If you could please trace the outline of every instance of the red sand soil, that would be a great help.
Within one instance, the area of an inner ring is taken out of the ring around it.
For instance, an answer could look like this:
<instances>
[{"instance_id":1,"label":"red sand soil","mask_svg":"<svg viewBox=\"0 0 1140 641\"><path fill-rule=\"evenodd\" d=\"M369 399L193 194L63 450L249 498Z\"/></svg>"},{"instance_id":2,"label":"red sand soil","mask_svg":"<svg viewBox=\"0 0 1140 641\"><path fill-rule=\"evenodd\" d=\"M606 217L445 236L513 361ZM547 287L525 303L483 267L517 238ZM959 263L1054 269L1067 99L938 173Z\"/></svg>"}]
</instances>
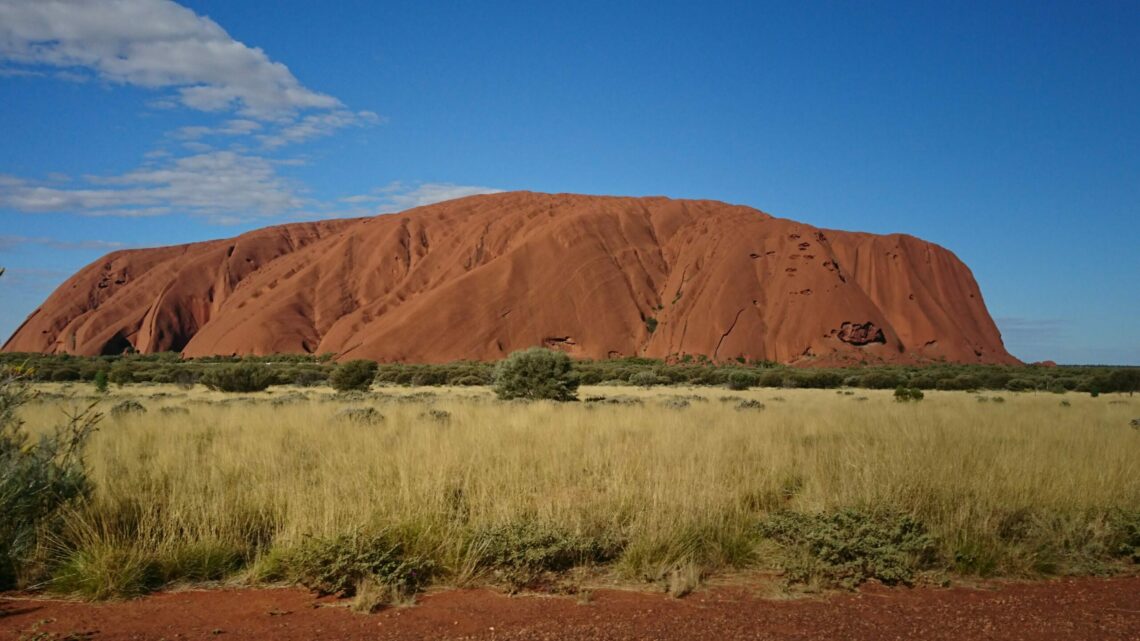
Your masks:
<instances>
[{"instance_id":1,"label":"red sand soil","mask_svg":"<svg viewBox=\"0 0 1140 641\"><path fill-rule=\"evenodd\" d=\"M91 264L60 286L2 347L6 351L113 355L130 347L140 352L181 351L188 357L223 354L336 353L340 359L367 358L385 361L440 362L461 359L496 360L517 349L543 344L581 358L700 355L724 362L739 357L800 364L911 363L941 359L971 363L1017 363L1005 349L970 270L947 249L913 237L823 230L746 207L706 201L514 192L470 197L378 217L268 227L230 239L161 248L117 251Z\"/></svg>"},{"instance_id":2,"label":"red sand soil","mask_svg":"<svg viewBox=\"0 0 1140 641\"><path fill-rule=\"evenodd\" d=\"M300 589L223 590L164 593L128 602L98 604L0 597L0 641L24 639L256 639L292 640L409 639L567 640L572 639L970 639L1080 640L1140 639L1140 577L1110 579L1074 579L1043 582L994 584L984 587L893 589L872 586L856 593L800 600L765 600L740 587L698 592L678 601L665 595L618 591L598 591L587 603L568 597L523 596L509 597L485 590L446 591L422 597L414 608L388 608L372 615L357 614L331 599L318 599Z\"/></svg>"}]
</instances>

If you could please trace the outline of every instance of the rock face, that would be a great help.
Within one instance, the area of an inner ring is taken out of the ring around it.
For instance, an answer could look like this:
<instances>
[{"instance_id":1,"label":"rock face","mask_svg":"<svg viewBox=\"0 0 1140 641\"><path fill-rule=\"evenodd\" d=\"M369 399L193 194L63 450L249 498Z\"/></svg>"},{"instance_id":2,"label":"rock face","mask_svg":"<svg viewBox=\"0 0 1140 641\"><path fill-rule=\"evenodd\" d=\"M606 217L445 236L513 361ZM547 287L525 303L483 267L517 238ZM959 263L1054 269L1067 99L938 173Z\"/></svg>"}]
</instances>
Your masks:
<instances>
[{"instance_id":1,"label":"rock face","mask_svg":"<svg viewBox=\"0 0 1140 641\"><path fill-rule=\"evenodd\" d=\"M38 308L6 343L3 350L82 354L178 351L189 357L220 354L335 353L340 357L413 362L498 359L517 349L541 344L583 358L701 355L723 362L738 357L802 364L950 361L977 363L1017 363L1004 347L970 271L951 252L913 237L822 230L745 207L717 202L516 192L464 198L391 215L269 227L231 239L108 254L71 277Z\"/></svg>"}]
</instances>

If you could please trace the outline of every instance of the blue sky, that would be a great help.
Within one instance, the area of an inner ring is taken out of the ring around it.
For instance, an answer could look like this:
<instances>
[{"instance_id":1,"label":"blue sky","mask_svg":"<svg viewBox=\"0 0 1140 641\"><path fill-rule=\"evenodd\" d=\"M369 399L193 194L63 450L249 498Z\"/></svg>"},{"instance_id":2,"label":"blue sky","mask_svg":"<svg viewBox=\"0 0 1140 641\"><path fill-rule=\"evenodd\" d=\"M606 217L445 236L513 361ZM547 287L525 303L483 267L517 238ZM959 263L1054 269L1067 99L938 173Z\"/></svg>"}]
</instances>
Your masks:
<instances>
[{"instance_id":1,"label":"blue sky","mask_svg":"<svg viewBox=\"0 0 1140 641\"><path fill-rule=\"evenodd\" d=\"M971 267L1011 352L1025 360L1140 365L1140 55L1140 5L1134 2L474 3L311 1L0 0L0 266L0 337L6 337L66 276L110 250L229 236L267 224L314 218L382 213L461 195L501 189L719 199L829 228L913 234L950 248Z\"/></svg>"}]
</instances>

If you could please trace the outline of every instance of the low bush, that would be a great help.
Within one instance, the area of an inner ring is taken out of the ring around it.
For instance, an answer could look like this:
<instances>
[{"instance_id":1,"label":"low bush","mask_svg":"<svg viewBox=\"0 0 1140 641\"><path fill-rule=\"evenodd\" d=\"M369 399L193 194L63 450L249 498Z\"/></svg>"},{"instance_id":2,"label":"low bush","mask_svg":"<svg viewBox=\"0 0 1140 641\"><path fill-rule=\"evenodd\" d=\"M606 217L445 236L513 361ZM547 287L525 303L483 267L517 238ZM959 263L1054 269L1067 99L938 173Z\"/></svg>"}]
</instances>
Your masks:
<instances>
[{"instance_id":1,"label":"low bush","mask_svg":"<svg viewBox=\"0 0 1140 641\"><path fill-rule=\"evenodd\" d=\"M82 456L84 445L101 418L92 405L67 415L67 421L52 432L35 440L29 435L18 415L18 409L32 398L32 393L24 383L22 372L0 367L0 516L0 590L16 587L22 571L21 565L31 558L41 538L58 530L61 511L89 495L90 485Z\"/></svg>"},{"instance_id":2,"label":"low bush","mask_svg":"<svg viewBox=\"0 0 1140 641\"><path fill-rule=\"evenodd\" d=\"M129 598L143 595L161 586L162 579L159 567L152 557L134 546L118 546L102 544L83 548L73 552L56 568L52 580L52 588L57 591L94 600L104 600L114 598Z\"/></svg>"},{"instance_id":3,"label":"low bush","mask_svg":"<svg viewBox=\"0 0 1140 641\"><path fill-rule=\"evenodd\" d=\"M531 585L545 572L561 572L580 565L602 563L614 559L621 552L622 546L618 541L590 537L532 522L522 522L490 528L475 533L467 546L473 556L471 562L477 569L489 571L513 592Z\"/></svg>"},{"instance_id":4,"label":"low bush","mask_svg":"<svg viewBox=\"0 0 1140 641\"><path fill-rule=\"evenodd\" d=\"M658 384L658 377L656 373L649 370L632 373L628 380L630 384L648 388Z\"/></svg>"},{"instance_id":5,"label":"low bush","mask_svg":"<svg viewBox=\"0 0 1140 641\"><path fill-rule=\"evenodd\" d=\"M373 408L369 407L351 407L340 410L335 417L341 421L363 425L375 425L383 422L385 418L380 412Z\"/></svg>"},{"instance_id":6,"label":"low bush","mask_svg":"<svg viewBox=\"0 0 1140 641\"><path fill-rule=\"evenodd\" d=\"M101 394L106 394L108 390L108 376L106 370L99 370L93 379L93 383L96 393Z\"/></svg>"},{"instance_id":7,"label":"low bush","mask_svg":"<svg viewBox=\"0 0 1140 641\"><path fill-rule=\"evenodd\" d=\"M924 399L924 395L923 391L917 388L908 388L900 385L894 392L894 399L899 402L920 401Z\"/></svg>"},{"instance_id":8,"label":"low bush","mask_svg":"<svg viewBox=\"0 0 1140 641\"><path fill-rule=\"evenodd\" d=\"M1115 536L1115 554L1128 560L1135 564L1140 564L1140 510L1135 510L1131 512L1119 511L1112 514L1110 520Z\"/></svg>"},{"instance_id":9,"label":"low bush","mask_svg":"<svg viewBox=\"0 0 1140 641\"><path fill-rule=\"evenodd\" d=\"M365 391L369 390L377 374L378 366L376 362L369 360L353 360L338 365L329 376L328 382L337 392L354 391Z\"/></svg>"},{"instance_id":10,"label":"low bush","mask_svg":"<svg viewBox=\"0 0 1140 641\"><path fill-rule=\"evenodd\" d=\"M118 418L138 414L142 414L147 412L146 408L138 401L129 399L120 402L111 407L110 414L114 417Z\"/></svg>"},{"instance_id":11,"label":"low bush","mask_svg":"<svg viewBox=\"0 0 1140 641\"><path fill-rule=\"evenodd\" d=\"M158 563L159 576L164 584L179 581L199 582L204 581L219 581L239 571L245 563L244 550L237 546L229 545L216 541L201 541L178 547Z\"/></svg>"},{"instance_id":12,"label":"low bush","mask_svg":"<svg viewBox=\"0 0 1140 641\"><path fill-rule=\"evenodd\" d=\"M740 391L749 389L759 384L759 376L755 373L743 370L734 370L727 375L727 384L729 389Z\"/></svg>"},{"instance_id":13,"label":"low bush","mask_svg":"<svg viewBox=\"0 0 1140 641\"><path fill-rule=\"evenodd\" d=\"M330 539L310 539L286 556L287 577L320 595L354 596L358 585L367 580L386 587L392 595L412 595L426 585L437 570L435 563L429 559L407 554L401 541L390 532L346 534Z\"/></svg>"},{"instance_id":14,"label":"low bush","mask_svg":"<svg viewBox=\"0 0 1140 641\"><path fill-rule=\"evenodd\" d=\"M259 363L249 362L235 365L215 367L210 369L200 378L200 382L210 389L225 392L246 393L264 391L274 382L274 376L272 370Z\"/></svg>"},{"instance_id":15,"label":"low bush","mask_svg":"<svg viewBox=\"0 0 1140 641\"><path fill-rule=\"evenodd\" d=\"M849 509L832 513L810 514L782 512L773 515L760 524L760 533L785 547L788 554L784 567L788 583L812 584L817 582L853 589L868 580L875 579L889 585L898 584L911 585L918 571L933 567L937 559L935 542L922 523L907 515L888 513L878 514Z\"/></svg>"},{"instance_id":16,"label":"low bush","mask_svg":"<svg viewBox=\"0 0 1140 641\"><path fill-rule=\"evenodd\" d=\"M573 373L571 360L565 353L539 348L532 348L527 350L514 352L496 366L494 380L494 391L500 399L508 400L513 399L566 401L577 400L578 381Z\"/></svg>"}]
</instances>

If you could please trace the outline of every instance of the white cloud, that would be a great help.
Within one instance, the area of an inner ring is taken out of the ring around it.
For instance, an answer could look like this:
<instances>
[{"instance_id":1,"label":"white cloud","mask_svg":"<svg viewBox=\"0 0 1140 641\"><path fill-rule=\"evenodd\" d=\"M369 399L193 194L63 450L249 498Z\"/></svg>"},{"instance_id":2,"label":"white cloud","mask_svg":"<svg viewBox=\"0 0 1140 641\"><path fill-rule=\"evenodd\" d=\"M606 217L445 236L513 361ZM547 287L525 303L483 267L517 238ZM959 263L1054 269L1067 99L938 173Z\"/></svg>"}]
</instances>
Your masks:
<instances>
[{"instance_id":1,"label":"white cloud","mask_svg":"<svg viewBox=\"0 0 1140 641\"><path fill-rule=\"evenodd\" d=\"M170 135L176 139L185 140L196 140L204 137L215 136L237 136L248 135L262 128L261 123L248 119L232 119L226 121L219 126L214 127L206 126L188 126L174 130Z\"/></svg>"},{"instance_id":2,"label":"white cloud","mask_svg":"<svg viewBox=\"0 0 1140 641\"><path fill-rule=\"evenodd\" d=\"M287 215L291 218L320 217L357 217L389 213L477 194L497 193L503 190L490 187L444 183L404 183L396 181L362 194L343 197L334 202L314 201L303 196L301 188L278 175L275 169L280 161L228 151L213 151L182 158L160 157L133 171L115 176L84 176L67 185L45 181L36 182L0 173L0 207L30 213L71 213L88 216L145 217L180 213L204 217L217 224L231 224L267 216ZM38 240L14 236L0 237L0 249L20 238L25 243Z\"/></svg>"},{"instance_id":3,"label":"white cloud","mask_svg":"<svg viewBox=\"0 0 1140 641\"><path fill-rule=\"evenodd\" d=\"M347 110L336 110L329 112L309 115L291 124L284 126L274 133L256 136L266 149L274 149L289 144L299 143L311 139L330 135L343 128L366 126L382 121L378 115L369 111L354 112Z\"/></svg>"},{"instance_id":4,"label":"white cloud","mask_svg":"<svg viewBox=\"0 0 1140 641\"><path fill-rule=\"evenodd\" d=\"M326 110L339 109L343 106L336 98L305 88L284 64L271 60L263 51L236 41L218 24L170 0L0 0L0 56L8 61L7 75L37 73L45 67L61 68L74 81L83 70L107 81L157 89L174 89L181 105L204 111L221 111L235 109L250 118L279 119L307 109Z\"/></svg>"},{"instance_id":5,"label":"white cloud","mask_svg":"<svg viewBox=\"0 0 1140 641\"><path fill-rule=\"evenodd\" d=\"M257 136L266 150L333 134L342 128L374 125L382 120L372 111L350 111L337 98L305 88L284 64L271 60L264 51L236 41L217 23L169 0L0 0L0 68L0 77L51 77L71 82L82 82L95 78L109 82L174 92L148 101L151 108L166 109L181 106L212 113L236 111L244 117L229 120L219 126L187 126L170 133L179 140L192 141L209 136L240 136L264 129L262 122L273 127ZM193 145L190 150L202 154L203 147Z\"/></svg>"},{"instance_id":6,"label":"white cloud","mask_svg":"<svg viewBox=\"0 0 1140 641\"><path fill-rule=\"evenodd\" d=\"M274 215L298 208L305 204L296 187L276 173L273 162L262 157L243 155L228 151L213 151L208 153L168 160L164 164L146 166L118 176L85 176L81 187L63 188L10 176L0 176L0 206L26 212L67 212L93 216L154 216L177 212L219 219L243 218Z\"/></svg>"},{"instance_id":7,"label":"white cloud","mask_svg":"<svg viewBox=\"0 0 1140 641\"><path fill-rule=\"evenodd\" d=\"M28 245L37 245L62 250L112 250L124 247L124 243L100 240L66 241L45 237L32 237L9 235L0 235L0 251L5 251Z\"/></svg>"},{"instance_id":8,"label":"white cloud","mask_svg":"<svg viewBox=\"0 0 1140 641\"><path fill-rule=\"evenodd\" d=\"M1006 342L1020 343L1038 345L1054 345L1068 340L1069 322L1062 319L1050 318L1008 317L995 317L995 322L998 326Z\"/></svg>"},{"instance_id":9,"label":"white cloud","mask_svg":"<svg viewBox=\"0 0 1140 641\"><path fill-rule=\"evenodd\" d=\"M0 77L42 77L47 75L45 73L28 69L7 67L0 67Z\"/></svg>"},{"instance_id":10,"label":"white cloud","mask_svg":"<svg viewBox=\"0 0 1140 641\"><path fill-rule=\"evenodd\" d=\"M450 183L420 183L413 185L407 185L397 181L375 191L377 195L381 196L378 213L389 213L469 196L481 194L499 193L504 190L482 186L457 185Z\"/></svg>"},{"instance_id":11,"label":"white cloud","mask_svg":"<svg viewBox=\"0 0 1140 641\"><path fill-rule=\"evenodd\" d=\"M339 198L336 203L321 203L320 205L325 211L319 216L358 217L398 212L413 208L437 203L473 195L499 193L504 190L487 186L459 185L452 183L414 183L408 184L401 181L392 181L386 185L373 189L367 193L347 196Z\"/></svg>"}]
</instances>

